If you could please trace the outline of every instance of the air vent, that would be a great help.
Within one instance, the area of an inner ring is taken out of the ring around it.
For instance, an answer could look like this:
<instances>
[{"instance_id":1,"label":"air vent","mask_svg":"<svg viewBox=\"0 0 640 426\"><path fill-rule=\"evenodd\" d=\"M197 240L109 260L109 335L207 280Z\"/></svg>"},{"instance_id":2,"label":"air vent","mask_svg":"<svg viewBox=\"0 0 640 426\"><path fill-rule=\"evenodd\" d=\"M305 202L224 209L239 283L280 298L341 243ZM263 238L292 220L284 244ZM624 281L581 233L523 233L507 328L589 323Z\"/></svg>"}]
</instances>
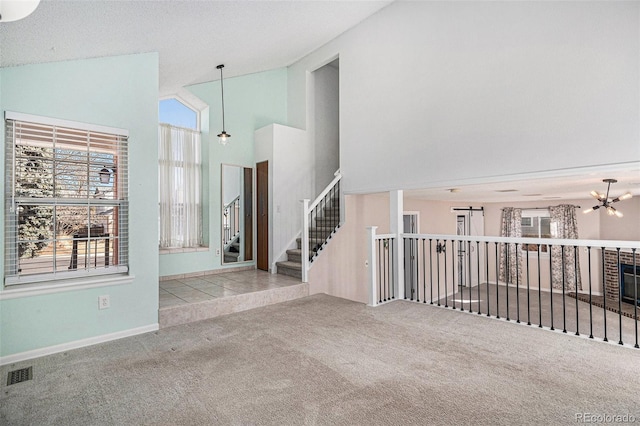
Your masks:
<instances>
[{"instance_id":1,"label":"air vent","mask_svg":"<svg viewBox=\"0 0 640 426\"><path fill-rule=\"evenodd\" d=\"M33 375L32 371L32 367L31 367L21 369L12 371L8 373L7 386L26 381L31 380Z\"/></svg>"}]
</instances>

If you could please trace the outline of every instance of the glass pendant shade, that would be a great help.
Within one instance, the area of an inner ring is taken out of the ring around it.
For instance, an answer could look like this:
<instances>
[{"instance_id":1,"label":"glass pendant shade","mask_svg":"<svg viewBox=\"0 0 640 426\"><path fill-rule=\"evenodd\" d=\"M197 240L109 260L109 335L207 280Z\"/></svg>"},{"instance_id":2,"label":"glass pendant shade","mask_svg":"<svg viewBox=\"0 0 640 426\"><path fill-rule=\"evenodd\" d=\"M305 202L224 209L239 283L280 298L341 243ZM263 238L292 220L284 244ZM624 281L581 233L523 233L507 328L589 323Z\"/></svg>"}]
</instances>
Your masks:
<instances>
[{"instance_id":1,"label":"glass pendant shade","mask_svg":"<svg viewBox=\"0 0 640 426\"><path fill-rule=\"evenodd\" d=\"M224 146L227 144L228 140L231 136L230 134L226 133L227 132L223 130L220 134L217 135L219 139L219 143Z\"/></svg>"}]
</instances>

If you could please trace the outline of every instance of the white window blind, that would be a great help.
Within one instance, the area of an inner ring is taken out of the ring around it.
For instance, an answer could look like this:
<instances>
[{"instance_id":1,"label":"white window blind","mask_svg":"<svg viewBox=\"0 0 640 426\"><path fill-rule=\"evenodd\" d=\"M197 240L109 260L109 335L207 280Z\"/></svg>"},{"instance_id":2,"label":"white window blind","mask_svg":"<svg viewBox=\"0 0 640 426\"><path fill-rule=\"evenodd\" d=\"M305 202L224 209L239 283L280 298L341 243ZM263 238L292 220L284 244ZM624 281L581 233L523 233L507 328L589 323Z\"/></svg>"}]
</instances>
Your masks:
<instances>
[{"instance_id":1,"label":"white window blind","mask_svg":"<svg viewBox=\"0 0 640 426\"><path fill-rule=\"evenodd\" d=\"M5 198L5 285L28 282L128 272L128 176L127 131L11 113L6 113Z\"/></svg>"},{"instance_id":2,"label":"white window blind","mask_svg":"<svg viewBox=\"0 0 640 426\"><path fill-rule=\"evenodd\" d=\"M159 246L163 248L184 247L196 247L202 245L203 240L202 229L202 209L201 168L202 164L201 145L201 135L198 131L172 126L164 123L159 125Z\"/></svg>"}]
</instances>

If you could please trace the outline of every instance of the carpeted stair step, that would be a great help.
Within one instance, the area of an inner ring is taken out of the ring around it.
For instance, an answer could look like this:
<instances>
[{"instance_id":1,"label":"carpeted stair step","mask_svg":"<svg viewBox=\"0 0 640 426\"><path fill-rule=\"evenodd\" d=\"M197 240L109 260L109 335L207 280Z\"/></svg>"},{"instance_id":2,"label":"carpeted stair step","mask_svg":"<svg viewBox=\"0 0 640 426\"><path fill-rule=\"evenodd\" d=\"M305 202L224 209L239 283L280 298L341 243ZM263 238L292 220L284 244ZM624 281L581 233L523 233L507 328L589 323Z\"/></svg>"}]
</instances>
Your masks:
<instances>
[{"instance_id":1,"label":"carpeted stair step","mask_svg":"<svg viewBox=\"0 0 640 426\"><path fill-rule=\"evenodd\" d=\"M323 238L309 238L309 248L311 251L316 247L321 246L325 243L325 239ZM299 249L301 249L301 238L297 238L296 241L298 250Z\"/></svg>"},{"instance_id":2,"label":"carpeted stair step","mask_svg":"<svg viewBox=\"0 0 640 426\"><path fill-rule=\"evenodd\" d=\"M224 262L238 262L238 260L240 253L228 252L224 252Z\"/></svg>"},{"instance_id":3,"label":"carpeted stair step","mask_svg":"<svg viewBox=\"0 0 640 426\"><path fill-rule=\"evenodd\" d=\"M288 261L297 263L301 263L302 250L300 249L291 249L286 251L288 257Z\"/></svg>"},{"instance_id":4,"label":"carpeted stair step","mask_svg":"<svg viewBox=\"0 0 640 426\"><path fill-rule=\"evenodd\" d=\"M302 277L302 267L301 263L294 262L288 261L281 262L276 262L278 274L281 274L301 279Z\"/></svg>"},{"instance_id":5,"label":"carpeted stair step","mask_svg":"<svg viewBox=\"0 0 640 426\"><path fill-rule=\"evenodd\" d=\"M339 214L337 212L335 216L323 216L314 218L316 226L326 226L335 225L339 224L340 219Z\"/></svg>"}]
</instances>

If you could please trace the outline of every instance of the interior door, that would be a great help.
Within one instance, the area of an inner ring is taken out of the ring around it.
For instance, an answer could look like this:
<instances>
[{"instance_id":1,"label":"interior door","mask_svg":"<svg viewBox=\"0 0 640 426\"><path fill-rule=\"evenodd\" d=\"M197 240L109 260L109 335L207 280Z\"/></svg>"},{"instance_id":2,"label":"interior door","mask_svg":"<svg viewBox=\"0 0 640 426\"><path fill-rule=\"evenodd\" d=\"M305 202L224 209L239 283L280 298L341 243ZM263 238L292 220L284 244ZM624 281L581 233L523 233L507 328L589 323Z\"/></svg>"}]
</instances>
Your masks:
<instances>
[{"instance_id":1,"label":"interior door","mask_svg":"<svg viewBox=\"0 0 640 426\"><path fill-rule=\"evenodd\" d=\"M256 164L257 177L256 181L257 203L257 219L256 223L257 231L257 268L262 270L269 271L269 218L268 177L268 161L264 161Z\"/></svg>"},{"instance_id":2,"label":"interior door","mask_svg":"<svg viewBox=\"0 0 640 426\"><path fill-rule=\"evenodd\" d=\"M473 242L458 242L457 253L457 259L456 278L458 286L463 287L477 286L483 278L483 267L478 274L478 266L484 264L484 245ZM468 211L458 213L456 224L456 235L467 236L484 236L484 212L480 209L469 209Z\"/></svg>"},{"instance_id":3,"label":"interior door","mask_svg":"<svg viewBox=\"0 0 640 426\"><path fill-rule=\"evenodd\" d=\"M244 168L244 177L243 182L244 186L244 190L243 194L244 198L244 255L245 260L253 260L253 193L252 189L253 183L253 170L250 168Z\"/></svg>"}]
</instances>

